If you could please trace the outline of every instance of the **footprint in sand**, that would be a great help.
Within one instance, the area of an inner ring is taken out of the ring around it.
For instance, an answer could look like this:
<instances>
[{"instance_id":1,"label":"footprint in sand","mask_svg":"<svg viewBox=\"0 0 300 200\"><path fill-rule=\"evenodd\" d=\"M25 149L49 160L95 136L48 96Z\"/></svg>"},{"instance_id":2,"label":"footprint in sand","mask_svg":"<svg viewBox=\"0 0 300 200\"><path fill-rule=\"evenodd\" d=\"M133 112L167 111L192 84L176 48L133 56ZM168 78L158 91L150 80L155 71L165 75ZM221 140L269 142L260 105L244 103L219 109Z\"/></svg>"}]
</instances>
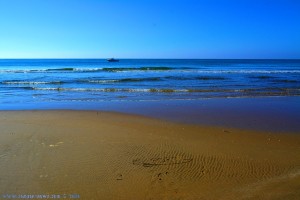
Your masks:
<instances>
[{"instance_id":1,"label":"footprint in sand","mask_svg":"<svg viewBox=\"0 0 300 200\"><path fill-rule=\"evenodd\" d=\"M117 180L123 180L123 178L122 174L118 174L117 177L116 181Z\"/></svg>"},{"instance_id":2,"label":"footprint in sand","mask_svg":"<svg viewBox=\"0 0 300 200\"><path fill-rule=\"evenodd\" d=\"M161 172L163 173L158 173L157 176L159 181L162 181L163 180L163 176L164 178L167 174L168 175L169 172Z\"/></svg>"}]
</instances>

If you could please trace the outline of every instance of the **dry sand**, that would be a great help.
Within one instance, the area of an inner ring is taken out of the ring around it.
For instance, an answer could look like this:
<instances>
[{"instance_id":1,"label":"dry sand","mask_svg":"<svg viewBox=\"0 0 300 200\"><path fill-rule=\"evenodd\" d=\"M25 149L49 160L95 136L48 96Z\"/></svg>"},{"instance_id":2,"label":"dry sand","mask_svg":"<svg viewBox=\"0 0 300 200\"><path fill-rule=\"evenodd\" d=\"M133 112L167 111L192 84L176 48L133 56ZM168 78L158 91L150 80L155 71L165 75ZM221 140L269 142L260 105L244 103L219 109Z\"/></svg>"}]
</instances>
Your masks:
<instances>
[{"instance_id":1,"label":"dry sand","mask_svg":"<svg viewBox=\"0 0 300 200\"><path fill-rule=\"evenodd\" d=\"M113 113L85 111L10 111L0 113L0 195L11 194L79 194L81 199L123 199L134 200L151 199L155 200L164 199L176 200L185 199L300 199L300 135L261 133L228 128L206 127L178 124L137 116Z\"/></svg>"}]
</instances>

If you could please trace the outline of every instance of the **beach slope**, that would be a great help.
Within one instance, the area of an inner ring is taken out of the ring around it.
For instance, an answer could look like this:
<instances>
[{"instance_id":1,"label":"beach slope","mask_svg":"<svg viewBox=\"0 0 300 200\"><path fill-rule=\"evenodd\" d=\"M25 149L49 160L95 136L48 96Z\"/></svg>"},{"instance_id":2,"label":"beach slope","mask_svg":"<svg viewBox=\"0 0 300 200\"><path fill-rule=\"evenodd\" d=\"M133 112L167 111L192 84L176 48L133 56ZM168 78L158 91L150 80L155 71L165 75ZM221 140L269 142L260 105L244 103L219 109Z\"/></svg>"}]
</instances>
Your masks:
<instances>
[{"instance_id":1,"label":"beach slope","mask_svg":"<svg viewBox=\"0 0 300 200\"><path fill-rule=\"evenodd\" d=\"M292 134L277 134L240 130L231 128L213 127L179 124L132 115L92 111L0 111L0 195L30 195L46 194L51 195L64 195L68 198L75 197L82 199L156 199L300 199L300 135Z\"/></svg>"}]
</instances>

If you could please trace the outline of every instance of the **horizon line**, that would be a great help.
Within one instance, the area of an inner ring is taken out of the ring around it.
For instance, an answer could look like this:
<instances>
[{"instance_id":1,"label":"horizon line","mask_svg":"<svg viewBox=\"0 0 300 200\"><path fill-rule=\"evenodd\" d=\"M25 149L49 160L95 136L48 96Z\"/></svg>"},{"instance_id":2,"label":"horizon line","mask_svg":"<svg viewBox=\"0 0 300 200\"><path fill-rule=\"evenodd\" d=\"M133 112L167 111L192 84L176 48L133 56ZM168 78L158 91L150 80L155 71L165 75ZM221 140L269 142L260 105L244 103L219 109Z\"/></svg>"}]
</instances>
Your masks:
<instances>
[{"instance_id":1,"label":"horizon line","mask_svg":"<svg viewBox=\"0 0 300 200\"><path fill-rule=\"evenodd\" d=\"M152 60L150 59L156 60L154 59L169 60L300 60L300 58L124 58L112 57L121 60L121 59L125 60L134 59L139 59L143 60L147 59ZM66 60L68 59L72 59L77 60L75 59L81 60L88 59L95 60L97 59L102 60L106 60L110 58L107 58L68 58L56 58L52 57L54 58L0 58L0 60L7 60L14 59L16 60L21 59L35 60L42 59L47 59L52 60L50 59L57 60L62 59Z\"/></svg>"}]
</instances>

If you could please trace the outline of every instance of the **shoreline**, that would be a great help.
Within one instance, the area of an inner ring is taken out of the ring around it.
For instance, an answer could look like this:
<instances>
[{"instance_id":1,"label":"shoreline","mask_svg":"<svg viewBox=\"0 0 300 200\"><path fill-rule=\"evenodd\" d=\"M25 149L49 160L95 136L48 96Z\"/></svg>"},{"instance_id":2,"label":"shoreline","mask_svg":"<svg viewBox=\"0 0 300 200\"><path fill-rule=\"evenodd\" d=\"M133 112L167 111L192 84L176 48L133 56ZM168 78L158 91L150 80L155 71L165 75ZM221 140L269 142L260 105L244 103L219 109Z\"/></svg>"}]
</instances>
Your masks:
<instances>
[{"instance_id":1,"label":"shoreline","mask_svg":"<svg viewBox=\"0 0 300 200\"><path fill-rule=\"evenodd\" d=\"M171 124L178 125L195 127L202 128L207 128L209 129L211 128L222 129L224 133L227 130L234 130L237 132L241 131L242 132L247 132L263 134L288 135L292 135L299 136L300 138L300 131L279 131L258 129L244 128L233 126L219 125L199 123L195 123L187 122L180 120L176 120L165 118L161 118L147 115L128 112L115 111L97 110L70 109L34 109L30 110L0 110L0 114L9 115L15 114L18 115L23 113L27 113L31 114L36 113L65 113L63 112L70 113L100 113L106 115L113 115L120 116L125 118L127 117L140 118L144 120L155 121L167 124ZM0 120L2 119L0 116Z\"/></svg>"},{"instance_id":2,"label":"shoreline","mask_svg":"<svg viewBox=\"0 0 300 200\"><path fill-rule=\"evenodd\" d=\"M113 112L137 115L159 119L179 123L209 126L230 127L258 131L267 131L279 133L289 132L300 133L300 125L298 122L300 118L300 97L268 97L250 98L218 98L194 100L170 100L148 101L111 101L89 102L50 102L36 103L10 104L0 105L0 111L37 110L79 110L98 111Z\"/></svg>"},{"instance_id":3,"label":"shoreline","mask_svg":"<svg viewBox=\"0 0 300 200\"><path fill-rule=\"evenodd\" d=\"M214 199L297 199L300 195L299 191L300 181L300 135L294 134L273 134L265 132L177 123L135 115L108 112L92 111L50 110L46 111L0 111L0 125L1 129L0 140L0 184L2 195L7 194L79 194L81 199Z\"/></svg>"}]
</instances>

